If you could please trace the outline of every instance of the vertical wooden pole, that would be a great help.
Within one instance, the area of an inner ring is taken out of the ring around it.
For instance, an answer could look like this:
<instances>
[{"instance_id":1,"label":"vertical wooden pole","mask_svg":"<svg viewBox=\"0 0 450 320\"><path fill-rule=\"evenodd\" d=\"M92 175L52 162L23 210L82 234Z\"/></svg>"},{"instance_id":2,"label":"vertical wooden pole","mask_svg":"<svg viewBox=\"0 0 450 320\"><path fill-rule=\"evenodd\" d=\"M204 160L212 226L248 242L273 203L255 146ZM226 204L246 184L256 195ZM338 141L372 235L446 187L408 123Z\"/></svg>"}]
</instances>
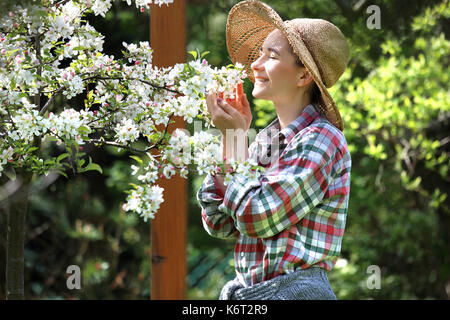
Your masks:
<instances>
[{"instance_id":1,"label":"vertical wooden pole","mask_svg":"<svg viewBox=\"0 0 450 320\"><path fill-rule=\"evenodd\" d=\"M177 175L169 179L162 178L156 183L164 188L164 202L152 222L151 239L152 250L151 299L156 300L165 300L172 299L176 300L185 299L186 283L186 236L187 214L187 180ZM153 64L160 67L167 67L179 63L185 62L186 51L185 36L185 0L175 0L173 4L161 6L152 5L150 9L150 41L153 52ZM168 133L172 132L176 128L186 128L182 117L172 117L175 122L169 126Z\"/></svg>"}]
</instances>

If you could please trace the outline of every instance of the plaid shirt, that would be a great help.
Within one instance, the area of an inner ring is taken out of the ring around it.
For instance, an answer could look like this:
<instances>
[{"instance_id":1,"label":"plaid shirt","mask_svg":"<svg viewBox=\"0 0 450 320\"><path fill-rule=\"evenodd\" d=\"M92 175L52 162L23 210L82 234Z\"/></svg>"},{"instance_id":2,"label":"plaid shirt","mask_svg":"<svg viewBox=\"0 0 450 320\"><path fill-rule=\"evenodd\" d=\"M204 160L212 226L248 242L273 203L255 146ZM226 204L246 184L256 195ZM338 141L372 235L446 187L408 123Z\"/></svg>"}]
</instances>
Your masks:
<instances>
[{"instance_id":1,"label":"plaid shirt","mask_svg":"<svg viewBox=\"0 0 450 320\"><path fill-rule=\"evenodd\" d=\"M349 202L351 158L344 135L315 110L314 105L308 105L298 118L281 130L277 118L257 135L249 148L249 156L267 169L255 183L240 176L235 176L228 185L224 195L219 189L215 177L208 174L197 194L197 198L202 208L202 219L205 230L212 236L220 238L238 237L235 249L235 266L238 279L243 285L248 286L271 279L281 274L290 273L300 268L320 267L328 271L332 269L340 253Z\"/></svg>"}]
</instances>

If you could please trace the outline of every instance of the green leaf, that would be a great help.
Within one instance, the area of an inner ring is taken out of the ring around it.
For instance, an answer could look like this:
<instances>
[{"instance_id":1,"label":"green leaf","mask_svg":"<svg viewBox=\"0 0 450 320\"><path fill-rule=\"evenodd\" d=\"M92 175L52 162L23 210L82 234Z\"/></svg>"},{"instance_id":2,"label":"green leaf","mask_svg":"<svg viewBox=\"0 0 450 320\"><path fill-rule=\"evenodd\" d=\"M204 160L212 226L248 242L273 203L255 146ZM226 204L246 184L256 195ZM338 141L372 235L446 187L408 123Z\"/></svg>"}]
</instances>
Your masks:
<instances>
[{"instance_id":1,"label":"green leaf","mask_svg":"<svg viewBox=\"0 0 450 320\"><path fill-rule=\"evenodd\" d=\"M130 158L134 159L136 161L141 165L143 164L143 161L137 156L132 156L134 155L130 156Z\"/></svg>"},{"instance_id":2,"label":"green leaf","mask_svg":"<svg viewBox=\"0 0 450 320\"><path fill-rule=\"evenodd\" d=\"M84 169L84 171L97 171L101 174L103 174L101 166L95 163L89 163Z\"/></svg>"},{"instance_id":3,"label":"green leaf","mask_svg":"<svg viewBox=\"0 0 450 320\"><path fill-rule=\"evenodd\" d=\"M68 177L66 173L62 170L58 169L57 172L63 176L68 179Z\"/></svg>"},{"instance_id":4,"label":"green leaf","mask_svg":"<svg viewBox=\"0 0 450 320\"><path fill-rule=\"evenodd\" d=\"M70 155L68 153L64 153L58 156L56 162L59 163L60 163L60 161L64 159Z\"/></svg>"},{"instance_id":5,"label":"green leaf","mask_svg":"<svg viewBox=\"0 0 450 320\"><path fill-rule=\"evenodd\" d=\"M82 51L86 49L87 49L87 47L81 46L76 46L78 47L74 47L73 50L76 51Z\"/></svg>"},{"instance_id":6,"label":"green leaf","mask_svg":"<svg viewBox=\"0 0 450 320\"><path fill-rule=\"evenodd\" d=\"M77 164L79 168L81 168L85 162L85 160L83 159L81 159L77 161Z\"/></svg>"},{"instance_id":7,"label":"green leaf","mask_svg":"<svg viewBox=\"0 0 450 320\"><path fill-rule=\"evenodd\" d=\"M14 77L11 79L10 88L12 90L14 90L16 86L16 81Z\"/></svg>"},{"instance_id":8,"label":"green leaf","mask_svg":"<svg viewBox=\"0 0 450 320\"><path fill-rule=\"evenodd\" d=\"M81 133L88 133L90 132L90 128L84 125L82 125L78 128L78 132Z\"/></svg>"},{"instance_id":9,"label":"green leaf","mask_svg":"<svg viewBox=\"0 0 450 320\"><path fill-rule=\"evenodd\" d=\"M197 51L189 51L188 53L192 55L196 61L196 58L197 60L198 55Z\"/></svg>"}]
</instances>

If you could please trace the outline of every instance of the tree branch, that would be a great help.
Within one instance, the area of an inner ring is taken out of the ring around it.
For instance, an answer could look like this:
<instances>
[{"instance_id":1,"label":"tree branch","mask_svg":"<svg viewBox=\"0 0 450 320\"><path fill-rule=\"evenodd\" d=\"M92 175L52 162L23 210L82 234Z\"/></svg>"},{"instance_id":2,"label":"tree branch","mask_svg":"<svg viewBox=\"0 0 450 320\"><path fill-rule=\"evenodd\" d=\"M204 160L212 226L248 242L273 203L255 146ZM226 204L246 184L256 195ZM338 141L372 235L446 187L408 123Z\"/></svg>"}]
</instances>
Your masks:
<instances>
[{"instance_id":1,"label":"tree branch","mask_svg":"<svg viewBox=\"0 0 450 320\"><path fill-rule=\"evenodd\" d=\"M97 143L101 145L107 145L125 149L135 152L140 153L145 153L149 151L152 147L145 149L144 150L135 148L128 145L122 145L122 144L110 141L107 141L99 139L90 139L90 142Z\"/></svg>"},{"instance_id":2,"label":"tree branch","mask_svg":"<svg viewBox=\"0 0 450 320\"><path fill-rule=\"evenodd\" d=\"M146 153L151 150L156 148L160 145L161 145L164 138L168 130L168 127L170 123L170 121L173 115L173 113L169 115L169 119L167 125L165 126L165 130L161 138L153 145L145 149L140 149L134 148L128 145L122 145L122 144L110 141L107 141L99 139L90 139L91 142L96 143L108 145L112 146L129 150L135 152L142 153Z\"/></svg>"},{"instance_id":3,"label":"tree branch","mask_svg":"<svg viewBox=\"0 0 450 320\"><path fill-rule=\"evenodd\" d=\"M140 79L134 78L127 79L122 77L107 77L95 75L96 76L93 76L82 79L83 81L96 80L132 80L139 81L148 85L156 89L161 89L174 93L181 95L182 95L179 91L167 88L167 87L158 86L148 81Z\"/></svg>"},{"instance_id":4,"label":"tree branch","mask_svg":"<svg viewBox=\"0 0 450 320\"><path fill-rule=\"evenodd\" d=\"M35 36L35 41L34 41L36 53L36 57L40 62L42 58L40 54L41 47L40 42L40 36L39 34ZM39 85L38 89L38 93L34 96L34 103L37 107L39 111L40 108L41 102L41 88ZM41 78L42 72L42 66L38 65L37 68L36 75L40 78Z\"/></svg>"},{"instance_id":5,"label":"tree branch","mask_svg":"<svg viewBox=\"0 0 450 320\"><path fill-rule=\"evenodd\" d=\"M42 115L46 112L47 108L51 105L58 95L60 95L62 91L63 91L65 87L60 87L49 99L44 106L40 111L39 114Z\"/></svg>"}]
</instances>

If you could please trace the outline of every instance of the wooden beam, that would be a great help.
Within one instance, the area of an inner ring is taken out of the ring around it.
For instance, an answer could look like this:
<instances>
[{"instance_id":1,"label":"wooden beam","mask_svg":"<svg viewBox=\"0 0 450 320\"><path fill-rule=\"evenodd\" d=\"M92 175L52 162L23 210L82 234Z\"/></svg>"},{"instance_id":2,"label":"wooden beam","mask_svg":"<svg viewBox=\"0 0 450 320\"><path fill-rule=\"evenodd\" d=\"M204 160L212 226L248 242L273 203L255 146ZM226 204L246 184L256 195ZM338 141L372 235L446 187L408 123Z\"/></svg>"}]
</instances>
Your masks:
<instances>
[{"instance_id":1,"label":"wooden beam","mask_svg":"<svg viewBox=\"0 0 450 320\"><path fill-rule=\"evenodd\" d=\"M157 183L164 188L164 201L152 222L151 238L152 254L151 287L151 300L164 300L171 299L176 300L185 299L186 293L186 237L187 215L187 180L177 175L170 179L160 178ZM150 9L150 41L153 52L153 64L160 67L167 67L175 64L185 62L186 53L185 32L185 0L175 0L173 4L161 6L152 5ZM186 128L182 117L173 117L174 123L169 126L168 133L172 132L176 128Z\"/></svg>"}]
</instances>

